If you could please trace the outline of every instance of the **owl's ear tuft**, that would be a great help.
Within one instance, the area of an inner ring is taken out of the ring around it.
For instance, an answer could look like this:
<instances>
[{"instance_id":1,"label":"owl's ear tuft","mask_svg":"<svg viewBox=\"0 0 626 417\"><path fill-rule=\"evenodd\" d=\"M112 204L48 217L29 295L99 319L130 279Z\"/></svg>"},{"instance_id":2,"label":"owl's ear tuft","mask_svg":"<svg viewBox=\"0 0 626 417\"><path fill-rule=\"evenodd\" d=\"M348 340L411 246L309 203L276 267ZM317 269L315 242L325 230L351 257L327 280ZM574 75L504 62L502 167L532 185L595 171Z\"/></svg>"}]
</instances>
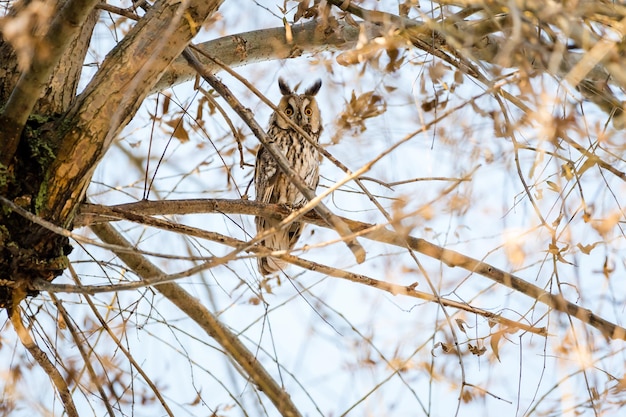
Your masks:
<instances>
[{"instance_id":1,"label":"owl's ear tuft","mask_svg":"<svg viewBox=\"0 0 626 417\"><path fill-rule=\"evenodd\" d=\"M304 94L307 95L311 96L315 96L317 94L321 87L322 83L321 79L318 79L315 83L306 89Z\"/></svg>"},{"instance_id":2,"label":"owl's ear tuft","mask_svg":"<svg viewBox=\"0 0 626 417\"><path fill-rule=\"evenodd\" d=\"M293 94L293 92L289 86L283 78L282 77L278 79L278 82L280 90L283 95L288 95Z\"/></svg>"}]
</instances>

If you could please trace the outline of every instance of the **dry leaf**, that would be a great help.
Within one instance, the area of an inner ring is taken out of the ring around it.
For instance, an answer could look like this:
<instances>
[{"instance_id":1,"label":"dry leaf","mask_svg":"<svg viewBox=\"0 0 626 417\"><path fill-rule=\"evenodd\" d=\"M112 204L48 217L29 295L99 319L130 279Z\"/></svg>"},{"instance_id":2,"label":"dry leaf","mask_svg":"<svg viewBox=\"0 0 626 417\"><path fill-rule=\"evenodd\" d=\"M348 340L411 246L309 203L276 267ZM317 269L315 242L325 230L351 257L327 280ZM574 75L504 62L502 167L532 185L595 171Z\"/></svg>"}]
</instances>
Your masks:
<instances>
[{"instance_id":1,"label":"dry leaf","mask_svg":"<svg viewBox=\"0 0 626 417\"><path fill-rule=\"evenodd\" d=\"M500 363L501 361L499 355L499 343L503 336L504 332L500 331L495 333L491 335L490 341L490 345L493 352L496 358Z\"/></svg>"},{"instance_id":2,"label":"dry leaf","mask_svg":"<svg viewBox=\"0 0 626 417\"><path fill-rule=\"evenodd\" d=\"M179 140L180 142L184 143L189 141L189 135L184 126L184 119L182 115L179 119L164 122L168 125L173 128L172 136Z\"/></svg>"},{"instance_id":3,"label":"dry leaf","mask_svg":"<svg viewBox=\"0 0 626 417\"><path fill-rule=\"evenodd\" d=\"M471 353L477 356L482 356L486 351L486 349L483 345L482 347L476 346L471 345L473 344L468 344L468 348L470 352Z\"/></svg>"},{"instance_id":4,"label":"dry leaf","mask_svg":"<svg viewBox=\"0 0 626 417\"><path fill-rule=\"evenodd\" d=\"M467 334L466 331L465 326L466 324L464 320L458 318L455 320L457 325L462 332L466 334Z\"/></svg>"},{"instance_id":5,"label":"dry leaf","mask_svg":"<svg viewBox=\"0 0 626 417\"><path fill-rule=\"evenodd\" d=\"M581 252L587 255L589 255L592 250L601 242L595 242L595 243L587 245L583 245L580 243L579 242L576 246L579 248Z\"/></svg>"}]
</instances>

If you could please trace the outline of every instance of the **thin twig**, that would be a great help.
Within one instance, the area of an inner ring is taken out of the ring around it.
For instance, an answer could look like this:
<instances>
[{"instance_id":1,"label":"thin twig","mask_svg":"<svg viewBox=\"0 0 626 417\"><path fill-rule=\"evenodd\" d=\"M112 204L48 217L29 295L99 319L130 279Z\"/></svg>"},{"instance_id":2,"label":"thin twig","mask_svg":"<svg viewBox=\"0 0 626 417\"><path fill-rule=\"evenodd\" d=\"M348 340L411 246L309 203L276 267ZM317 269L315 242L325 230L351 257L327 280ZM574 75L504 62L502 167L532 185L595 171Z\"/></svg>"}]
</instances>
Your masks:
<instances>
[{"instance_id":1,"label":"thin twig","mask_svg":"<svg viewBox=\"0 0 626 417\"><path fill-rule=\"evenodd\" d=\"M98 383L98 378L89 356L93 352L93 348L85 338L81 338L77 330L72 322L72 318L60 301L52 292L50 295L51 299L57 308L66 325L83 360L83 363L90 377L93 384L97 386L98 392L110 417L115 417L115 413L102 386L102 384ZM86 347L89 351L89 354L86 350Z\"/></svg>"},{"instance_id":2,"label":"thin twig","mask_svg":"<svg viewBox=\"0 0 626 417\"><path fill-rule=\"evenodd\" d=\"M358 274L325 265L297 257L283 251L273 251L263 246L258 245L248 249L254 253L264 256L272 256L306 269L375 288L385 291L393 295L403 295L441 304L450 307L470 312L484 317L491 321L496 322L508 327L515 328L545 336L548 331L544 328L539 328L519 323L488 311L473 307L465 303L434 296L431 294L415 290L416 284L406 285L399 285L372 278L362 274ZM194 274L188 273L166 274L161 272L161 275L145 277L140 281L105 285L80 285L52 284L44 280L39 280L33 284L33 288L50 292L61 292L89 294L117 291L132 290L148 286L157 286ZM184 225L177 224L145 215L142 224L217 242L236 248L245 246L246 242L227 236ZM139 215L135 214L136 222Z\"/></svg>"},{"instance_id":3,"label":"thin twig","mask_svg":"<svg viewBox=\"0 0 626 417\"><path fill-rule=\"evenodd\" d=\"M164 409L168 416L172 417L175 415L167 403L161 391L151 379L149 376L135 359L129 350L124 346L116 335L109 326L90 297L86 294L85 299L96 318L102 327L128 360L130 364L134 367L154 394ZM69 267L74 282L80 285L81 283L77 274L71 264ZM53 295L54 294L50 294L52 299ZM70 318L66 318L66 322Z\"/></svg>"}]
</instances>

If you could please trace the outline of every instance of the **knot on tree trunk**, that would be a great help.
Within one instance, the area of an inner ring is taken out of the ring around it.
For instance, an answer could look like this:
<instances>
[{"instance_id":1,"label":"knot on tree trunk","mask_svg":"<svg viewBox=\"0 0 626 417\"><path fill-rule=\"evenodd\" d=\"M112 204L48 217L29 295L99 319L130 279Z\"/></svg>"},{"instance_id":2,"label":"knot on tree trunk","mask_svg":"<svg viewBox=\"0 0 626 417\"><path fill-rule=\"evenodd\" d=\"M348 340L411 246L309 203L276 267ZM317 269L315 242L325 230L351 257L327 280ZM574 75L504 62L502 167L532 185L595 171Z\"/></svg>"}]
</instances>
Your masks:
<instances>
[{"instance_id":1,"label":"knot on tree trunk","mask_svg":"<svg viewBox=\"0 0 626 417\"><path fill-rule=\"evenodd\" d=\"M0 308L10 308L26 296L36 295L38 292L32 289L31 283L38 278L50 281L62 274L68 263L67 256L72 250L67 237L60 236L38 225L7 207L3 207L0 213ZM47 186L44 173L55 157L53 148L54 140L52 136L54 119L49 117L31 116L23 132L17 152L12 164L8 167L4 167L0 173L0 186L1 194L16 205L25 210L36 214L44 199Z\"/></svg>"}]
</instances>

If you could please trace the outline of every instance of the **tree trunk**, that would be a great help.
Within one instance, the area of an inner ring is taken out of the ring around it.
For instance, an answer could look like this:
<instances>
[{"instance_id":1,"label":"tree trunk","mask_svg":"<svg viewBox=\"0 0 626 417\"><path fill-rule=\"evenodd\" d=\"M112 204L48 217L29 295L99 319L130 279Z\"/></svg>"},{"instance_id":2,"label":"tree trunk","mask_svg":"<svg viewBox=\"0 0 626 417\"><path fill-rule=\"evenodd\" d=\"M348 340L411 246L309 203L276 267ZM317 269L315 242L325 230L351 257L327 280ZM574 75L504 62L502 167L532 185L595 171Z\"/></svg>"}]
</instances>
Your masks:
<instances>
[{"instance_id":1,"label":"tree trunk","mask_svg":"<svg viewBox=\"0 0 626 417\"><path fill-rule=\"evenodd\" d=\"M81 95L76 96L76 89L91 34L97 18L97 9L81 24L76 38L67 44L26 123L12 157L11 144L7 144L4 133L1 159L6 162L0 173L2 196L14 204L55 225L71 230L74 215L84 198L86 189L96 166L120 131L132 118L140 105L172 61L180 54L207 19L222 2L218 0L193 2L186 6L175 0L160 0L155 3L148 12L106 58L99 70ZM0 307L11 307L26 295L36 293L29 290L29 283L38 278L50 281L63 272L67 265L67 256L71 250L68 239L33 223L17 213L15 209L0 212ZM6 75L0 83L0 98L3 105L15 94L16 86L24 87L24 74L36 72L30 67L18 75L20 51L16 43L2 42L0 46L1 67L0 75ZM31 39L40 49L33 47L33 51L42 51L41 44L53 41L58 34L47 34L39 39ZM12 13L27 13L28 3ZM21 126L3 126L5 132L12 132ZM57 7L66 10L71 2L63 1ZM89 1L74 0L77 5L87 7ZM3 106L0 119L12 110ZM71 28L74 20L57 23Z\"/></svg>"}]
</instances>

